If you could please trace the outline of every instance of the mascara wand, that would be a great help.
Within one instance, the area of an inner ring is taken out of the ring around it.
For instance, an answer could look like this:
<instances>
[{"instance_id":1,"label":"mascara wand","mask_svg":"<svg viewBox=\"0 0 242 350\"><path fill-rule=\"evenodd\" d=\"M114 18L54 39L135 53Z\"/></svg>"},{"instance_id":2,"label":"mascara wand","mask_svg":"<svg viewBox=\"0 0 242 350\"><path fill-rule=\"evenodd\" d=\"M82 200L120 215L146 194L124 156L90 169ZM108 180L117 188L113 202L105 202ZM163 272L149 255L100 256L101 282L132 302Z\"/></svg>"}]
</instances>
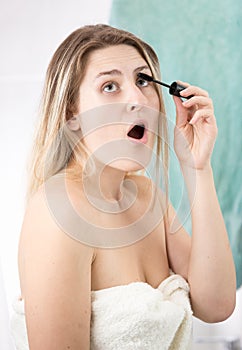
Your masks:
<instances>
[{"instance_id":1,"label":"mascara wand","mask_svg":"<svg viewBox=\"0 0 242 350\"><path fill-rule=\"evenodd\" d=\"M158 80L156 80L152 77L146 74L142 73L138 73L137 76L147 81L156 83L166 87L169 88L169 92L172 96L173 95L184 98L189 99L195 95L191 95L187 97L184 97L180 95L180 91L184 90L186 87L182 85L177 83L178 82L174 82L170 85L169 85Z\"/></svg>"}]
</instances>

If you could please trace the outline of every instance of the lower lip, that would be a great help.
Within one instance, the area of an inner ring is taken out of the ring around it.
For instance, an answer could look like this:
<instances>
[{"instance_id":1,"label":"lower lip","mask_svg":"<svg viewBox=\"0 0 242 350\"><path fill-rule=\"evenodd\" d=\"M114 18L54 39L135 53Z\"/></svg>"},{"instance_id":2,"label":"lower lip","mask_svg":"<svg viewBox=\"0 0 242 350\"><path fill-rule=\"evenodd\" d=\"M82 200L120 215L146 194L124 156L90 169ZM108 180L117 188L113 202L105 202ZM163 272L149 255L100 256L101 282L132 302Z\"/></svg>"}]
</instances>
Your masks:
<instances>
[{"instance_id":1,"label":"lower lip","mask_svg":"<svg viewBox=\"0 0 242 350\"><path fill-rule=\"evenodd\" d=\"M147 130L145 129L143 137L140 139L136 139L128 136L128 139L134 143L137 144L145 144L149 141L148 140Z\"/></svg>"}]
</instances>

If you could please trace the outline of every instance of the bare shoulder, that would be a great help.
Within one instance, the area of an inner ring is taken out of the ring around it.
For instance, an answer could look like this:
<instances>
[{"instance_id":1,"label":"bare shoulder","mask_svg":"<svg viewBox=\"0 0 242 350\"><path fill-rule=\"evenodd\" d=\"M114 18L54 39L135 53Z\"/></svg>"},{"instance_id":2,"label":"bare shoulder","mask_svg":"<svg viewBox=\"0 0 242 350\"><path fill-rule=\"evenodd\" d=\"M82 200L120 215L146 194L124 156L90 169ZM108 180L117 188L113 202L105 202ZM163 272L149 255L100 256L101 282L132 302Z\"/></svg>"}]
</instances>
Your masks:
<instances>
[{"instance_id":1,"label":"bare shoulder","mask_svg":"<svg viewBox=\"0 0 242 350\"><path fill-rule=\"evenodd\" d=\"M22 228L19 246L19 267L22 295L24 299L29 342L31 349L55 349L59 348L84 349L89 349L89 341L91 306L91 266L94 254L94 248L83 244L72 238L63 231L56 221L51 212L46 197L43 185L36 194L32 197L27 206ZM45 334L44 338L41 334Z\"/></svg>"},{"instance_id":2,"label":"bare shoulder","mask_svg":"<svg viewBox=\"0 0 242 350\"><path fill-rule=\"evenodd\" d=\"M31 246L35 241L41 244L45 245L45 242L49 244L58 240L59 243L64 243L66 248L74 249L79 256L80 249L82 253L86 252L92 255L94 248L86 245L76 240L71 238L67 233L63 231L61 224L58 223L58 219L55 215L55 212L52 207L50 201L51 196L55 197L56 201L60 198L62 199L58 192L59 190L58 188L54 189L51 194L50 192L48 198L46 195L46 190L44 186L41 186L37 192L32 196L27 205L24 217L21 234L21 240L25 241L26 245ZM58 204L60 207L65 204L60 201ZM68 220L68 212L63 212L64 216L66 214ZM28 244L29 241L32 244Z\"/></svg>"}]
</instances>

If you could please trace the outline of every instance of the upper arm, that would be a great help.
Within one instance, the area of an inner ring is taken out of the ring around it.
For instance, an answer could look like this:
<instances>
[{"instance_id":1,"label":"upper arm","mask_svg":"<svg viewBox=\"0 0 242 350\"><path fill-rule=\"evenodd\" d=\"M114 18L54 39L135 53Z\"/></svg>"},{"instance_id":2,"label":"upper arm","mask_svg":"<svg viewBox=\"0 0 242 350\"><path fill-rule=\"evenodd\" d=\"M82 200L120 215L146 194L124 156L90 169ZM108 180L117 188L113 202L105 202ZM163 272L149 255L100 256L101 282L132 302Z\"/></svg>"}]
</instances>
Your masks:
<instances>
[{"instance_id":1,"label":"upper arm","mask_svg":"<svg viewBox=\"0 0 242 350\"><path fill-rule=\"evenodd\" d=\"M188 279L188 270L190 257L191 247L191 238L184 228L180 222L176 213L172 205L169 202L165 223L166 238L166 242L169 265L172 271L182 276L186 279Z\"/></svg>"},{"instance_id":2,"label":"upper arm","mask_svg":"<svg viewBox=\"0 0 242 350\"><path fill-rule=\"evenodd\" d=\"M58 227L51 216L42 193L38 193L30 203L27 209L22 229L19 251L19 261L22 293L24 298L27 329L29 343L31 350L54 350L69 349L74 350L89 349L90 335L91 300L91 266L94 252L94 248L89 247L71 238Z\"/></svg>"}]
</instances>

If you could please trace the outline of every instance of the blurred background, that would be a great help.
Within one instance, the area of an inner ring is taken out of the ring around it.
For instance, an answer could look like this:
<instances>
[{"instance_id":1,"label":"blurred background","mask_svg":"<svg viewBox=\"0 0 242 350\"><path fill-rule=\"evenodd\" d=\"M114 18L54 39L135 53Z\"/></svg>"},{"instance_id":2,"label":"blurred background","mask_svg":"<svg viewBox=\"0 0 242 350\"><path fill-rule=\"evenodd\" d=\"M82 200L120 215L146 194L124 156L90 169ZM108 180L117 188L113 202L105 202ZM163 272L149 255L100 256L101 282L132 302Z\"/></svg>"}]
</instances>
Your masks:
<instances>
[{"instance_id":1,"label":"blurred background","mask_svg":"<svg viewBox=\"0 0 242 350\"><path fill-rule=\"evenodd\" d=\"M214 101L219 133L213 156L213 166L217 191L226 223L236 265L237 277L237 304L233 315L226 321L216 324L207 324L194 318L193 335L193 349L238 349L238 339L242 340L242 190L241 182L242 174L242 111L242 91L241 87L242 75L241 65L242 59L242 11L241 0L201 0L194 2L187 0L174 1L156 0L69 0L36 1L24 0L0 0L0 42L1 46L0 67L0 114L1 126L0 131L1 149L1 217L2 231L0 237L0 350L15 350L9 331L9 322L12 300L18 294L19 288L17 261L18 240L24 213L24 200L26 185L26 163L30 150L35 121L46 69L53 53L62 40L75 29L85 24L106 23L135 33L153 46L159 56L163 81L169 83L178 79L200 86L209 91ZM171 166L171 200L178 210L180 197L179 189L182 185L178 168L172 156ZM174 121L174 108L170 96L164 91L168 117ZM186 226L189 232L189 221Z\"/></svg>"}]
</instances>

